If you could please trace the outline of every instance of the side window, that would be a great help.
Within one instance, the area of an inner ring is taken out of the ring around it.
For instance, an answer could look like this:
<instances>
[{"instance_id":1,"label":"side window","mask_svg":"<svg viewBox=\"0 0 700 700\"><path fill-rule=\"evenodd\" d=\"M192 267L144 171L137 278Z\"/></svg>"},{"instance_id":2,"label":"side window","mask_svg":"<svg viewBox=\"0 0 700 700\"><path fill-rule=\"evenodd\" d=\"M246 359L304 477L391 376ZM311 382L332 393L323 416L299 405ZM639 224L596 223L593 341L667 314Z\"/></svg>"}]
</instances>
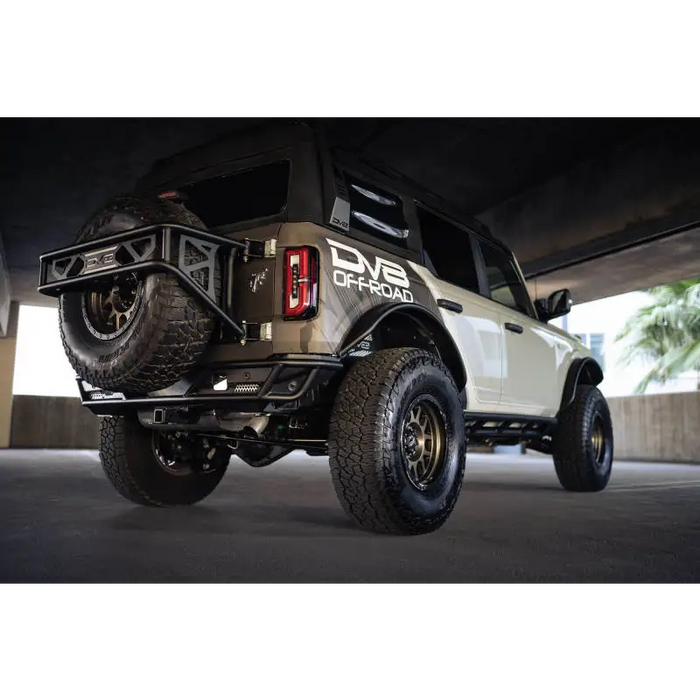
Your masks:
<instances>
[{"instance_id":1,"label":"side window","mask_svg":"<svg viewBox=\"0 0 700 700\"><path fill-rule=\"evenodd\" d=\"M520 280L509 256L499 249L484 242L480 242L481 250L485 265L489 288L492 300L525 314L531 315L531 309L527 292Z\"/></svg>"},{"instance_id":2,"label":"side window","mask_svg":"<svg viewBox=\"0 0 700 700\"><path fill-rule=\"evenodd\" d=\"M379 187L346 174L347 185L350 201L350 226L363 232L389 240L394 244L406 247L409 233L403 210L403 203L401 198Z\"/></svg>"},{"instance_id":3,"label":"side window","mask_svg":"<svg viewBox=\"0 0 700 700\"><path fill-rule=\"evenodd\" d=\"M468 233L418 205L417 209L423 246L426 256L426 266L438 277L450 283L479 294L478 278L470 238Z\"/></svg>"}]
</instances>

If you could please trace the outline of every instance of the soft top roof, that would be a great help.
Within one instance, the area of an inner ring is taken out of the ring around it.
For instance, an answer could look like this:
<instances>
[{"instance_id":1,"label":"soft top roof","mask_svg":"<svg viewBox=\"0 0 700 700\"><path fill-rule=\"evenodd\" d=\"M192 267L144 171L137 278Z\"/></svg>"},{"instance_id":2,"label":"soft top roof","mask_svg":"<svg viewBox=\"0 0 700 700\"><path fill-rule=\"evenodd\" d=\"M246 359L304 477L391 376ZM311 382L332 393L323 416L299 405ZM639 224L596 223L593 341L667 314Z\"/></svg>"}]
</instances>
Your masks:
<instances>
[{"instance_id":1,"label":"soft top roof","mask_svg":"<svg viewBox=\"0 0 700 700\"><path fill-rule=\"evenodd\" d=\"M326 142L323 128L308 121L271 119L261 123L241 129L199 146L157 161L149 173L137 182L137 190L150 190L158 188L184 176L211 169L224 164L291 147L304 142L325 148ZM384 164L370 161L358 154L335 146L328 151L338 163L385 184L399 193L412 198L480 235L500 244L481 221L466 216L455 206L401 173Z\"/></svg>"},{"instance_id":2,"label":"soft top roof","mask_svg":"<svg viewBox=\"0 0 700 700\"><path fill-rule=\"evenodd\" d=\"M150 172L137 182L137 190L147 190L157 188L173 180L214 166L247 158L288 147L301 142L314 140L314 130L308 125L300 122L271 120L271 121L235 131L230 134L191 149L186 150L155 162Z\"/></svg>"}]
</instances>

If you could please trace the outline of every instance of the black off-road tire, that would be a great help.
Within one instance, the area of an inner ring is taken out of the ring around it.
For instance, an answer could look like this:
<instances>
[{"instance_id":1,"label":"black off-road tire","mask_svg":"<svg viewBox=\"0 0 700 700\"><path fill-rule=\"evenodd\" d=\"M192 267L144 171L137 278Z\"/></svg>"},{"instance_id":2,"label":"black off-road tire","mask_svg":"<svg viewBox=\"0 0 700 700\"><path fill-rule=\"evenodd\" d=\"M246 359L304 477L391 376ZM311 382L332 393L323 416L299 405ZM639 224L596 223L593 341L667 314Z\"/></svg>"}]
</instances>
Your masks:
<instances>
[{"instance_id":1,"label":"black off-road tire","mask_svg":"<svg viewBox=\"0 0 700 700\"><path fill-rule=\"evenodd\" d=\"M425 534L440 528L452 512L461 489L465 467L466 442L463 409L456 386L449 372L437 356L424 350L413 348L381 350L358 361L347 373L337 394L329 427L329 454L332 479L339 501L350 518L366 529L378 533L409 535ZM424 400L437 407L444 427L444 449L442 462L434 481L420 491L409 478L405 448L402 435L405 417L415 402Z\"/></svg>"},{"instance_id":2,"label":"black off-road tire","mask_svg":"<svg viewBox=\"0 0 700 700\"><path fill-rule=\"evenodd\" d=\"M609 482L612 473L613 451L614 444L611 418L607 402L597 387L589 385L578 385L573 402L560 412L553 444L553 456L556 473L562 487L567 491L580 492L595 492L603 490ZM600 427L604 438L604 444L601 450L597 450L594 435Z\"/></svg>"},{"instance_id":3,"label":"black off-road tire","mask_svg":"<svg viewBox=\"0 0 700 700\"><path fill-rule=\"evenodd\" d=\"M153 431L142 426L136 417L110 416L101 419L100 430L100 458L104 472L118 493L127 499L140 505L161 506L190 505L202 500L214 491L226 472L228 462L222 462L207 471L198 470L197 465L184 465L176 473L163 468L155 454L152 441Z\"/></svg>"},{"instance_id":4,"label":"black off-road tire","mask_svg":"<svg viewBox=\"0 0 700 700\"><path fill-rule=\"evenodd\" d=\"M176 277L167 273L152 273L142 280L139 305L130 324L121 335L112 339L99 339L90 330L83 314L83 293L68 293L61 296L59 304L61 337L67 357L77 374L95 387L132 394L143 394L170 386L190 370L207 346L215 324L209 313L180 286ZM203 223L183 206L172 202L126 195L115 199L95 214L79 233L78 242L96 240L107 235L154 223L178 223L204 229ZM217 264L214 283L218 292L221 287L221 273ZM187 262L196 262L197 251L189 251Z\"/></svg>"}]
</instances>

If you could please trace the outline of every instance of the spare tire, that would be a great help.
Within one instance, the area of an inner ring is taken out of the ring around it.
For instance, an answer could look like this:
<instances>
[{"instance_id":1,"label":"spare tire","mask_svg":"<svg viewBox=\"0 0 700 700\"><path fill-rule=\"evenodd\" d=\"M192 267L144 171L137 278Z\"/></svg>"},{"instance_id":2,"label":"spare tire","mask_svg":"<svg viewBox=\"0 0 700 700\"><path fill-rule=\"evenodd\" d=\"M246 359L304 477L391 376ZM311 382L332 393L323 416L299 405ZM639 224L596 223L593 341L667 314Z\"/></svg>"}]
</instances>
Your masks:
<instances>
[{"instance_id":1,"label":"spare tire","mask_svg":"<svg viewBox=\"0 0 700 700\"><path fill-rule=\"evenodd\" d=\"M112 287L62 294L59 303L60 330L64 348L70 363L80 377L95 387L130 394L143 394L170 386L190 370L206 347L215 325L214 320L206 310L180 286L176 276L165 272L142 275L133 275L127 280L116 282ZM117 197L97 212L80 230L76 242L95 240L111 234L155 223L178 223L204 229L204 223L179 203L130 195ZM221 287L221 272L217 261L213 283L218 293ZM204 254L194 249L188 252L188 263L198 262L197 255L204 259Z\"/></svg>"}]
</instances>

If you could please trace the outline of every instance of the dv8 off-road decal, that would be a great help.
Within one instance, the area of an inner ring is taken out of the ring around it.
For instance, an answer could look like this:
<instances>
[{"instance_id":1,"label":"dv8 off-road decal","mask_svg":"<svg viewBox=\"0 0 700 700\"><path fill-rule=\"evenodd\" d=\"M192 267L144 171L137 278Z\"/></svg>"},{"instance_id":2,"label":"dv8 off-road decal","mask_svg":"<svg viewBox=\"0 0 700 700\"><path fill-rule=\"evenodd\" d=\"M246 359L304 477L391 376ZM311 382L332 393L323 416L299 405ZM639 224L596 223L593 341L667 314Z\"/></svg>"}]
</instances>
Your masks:
<instances>
[{"instance_id":1,"label":"dv8 off-road decal","mask_svg":"<svg viewBox=\"0 0 700 700\"><path fill-rule=\"evenodd\" d=\"M406 302L413 302L413 295L409 289L410 285L406 270L400 265L391 261L376 256L373 264L358 250L343 243L327 238L332 253L333 281L338 287L349 288L356 287L358 291L365 291L392 300L396 299Z\"/></svg>"}]
</instances>

